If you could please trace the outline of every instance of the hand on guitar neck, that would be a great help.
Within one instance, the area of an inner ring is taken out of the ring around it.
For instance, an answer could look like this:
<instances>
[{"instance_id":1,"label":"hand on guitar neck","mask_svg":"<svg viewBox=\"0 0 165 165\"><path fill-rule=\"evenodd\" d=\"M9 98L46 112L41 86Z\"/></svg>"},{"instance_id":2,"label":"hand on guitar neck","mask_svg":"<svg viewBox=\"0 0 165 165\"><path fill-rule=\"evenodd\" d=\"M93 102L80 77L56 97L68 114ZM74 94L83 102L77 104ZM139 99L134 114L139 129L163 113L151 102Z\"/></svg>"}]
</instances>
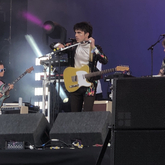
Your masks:
<instances>
[{"instance_id":1,"label":"hand on guitar neck","mask_svg":"<svg viewBox=\"0 0 165 165\"><path fill-rule=\"evenodd\" d=\"M10 84L9 82L8 87L9 85L9 91L13 89L14 88L14 84Z\"/></svg>"},{"instance_id":2,"label":"hand on guitar neck","mask_svg":"<svg viewBox=\"0 0 165 165\"><path fill-rule=\"evenodd\" d=\"M9 91L13 89L14 88L14 84L9 84L11 83L8 84L9 88L7 92L6 90L6 95L9 95Z\"/></svg>"}]
</instances>

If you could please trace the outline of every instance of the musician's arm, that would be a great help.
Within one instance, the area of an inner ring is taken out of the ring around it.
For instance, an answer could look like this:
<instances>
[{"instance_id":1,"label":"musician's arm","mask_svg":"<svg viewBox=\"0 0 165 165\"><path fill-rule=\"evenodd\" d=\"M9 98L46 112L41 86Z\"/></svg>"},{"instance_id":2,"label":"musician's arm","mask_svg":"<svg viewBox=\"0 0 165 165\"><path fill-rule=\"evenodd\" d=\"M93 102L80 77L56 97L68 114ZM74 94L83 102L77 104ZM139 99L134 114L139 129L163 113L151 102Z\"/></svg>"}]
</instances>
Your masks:
<instances>
[{"instance_id":1,"label":"musician's arm","mask_svg":"<svg viewBox=\"0 0 165 165\"><path fill-rule=\"evenodd\" d=\"M163 68L161 68L158 74L158 75L163 76L165 71L165 69Z\"/></svg>"},{"instance_id":2,"label":"musician's arm","mask_svg":"<svg viewBox=\"0 0 165 165\"><path fill-rule=\"evenodd\" d=\"M9 89L5 94L7 96L8 96L10 92L9 93Z\"/></svg>"},{"instance_id":3,"label":"musician's arm","mask_svg":"<svg viewBox=\"0 0 165 165\"><path fill-rule=\"evenodd\" d=\"M9 88L8 92L7 90L5 94L6 96L9 95L10 91L11 90L15 87L14 86L13 84L8 84Z\"/></svg>"},{"instance_id":4,"label":"musician's arm","mask_svg":"<svg viewBox=\"0 0 165 165\"><path fill-rule=\"evenodd\" d=\"M102 48L98 45L92 50L94 54L95 55L96 55L99 62L103 64L107 64L108 63L108 59L106 55L103 53Z\"/></svg>"},{"instance_id":5,"label":"musician's arm","mask_svg":"<svg viewBox=\"0 0 165 165\"><path fill-rule=\"evenodd\" d=\"M0 82L0 86L1 90L3 90L3 86L4 84L1 80ZM4 96L3 95L0 90L0 98Z\"/></svg>"}]
</instances>

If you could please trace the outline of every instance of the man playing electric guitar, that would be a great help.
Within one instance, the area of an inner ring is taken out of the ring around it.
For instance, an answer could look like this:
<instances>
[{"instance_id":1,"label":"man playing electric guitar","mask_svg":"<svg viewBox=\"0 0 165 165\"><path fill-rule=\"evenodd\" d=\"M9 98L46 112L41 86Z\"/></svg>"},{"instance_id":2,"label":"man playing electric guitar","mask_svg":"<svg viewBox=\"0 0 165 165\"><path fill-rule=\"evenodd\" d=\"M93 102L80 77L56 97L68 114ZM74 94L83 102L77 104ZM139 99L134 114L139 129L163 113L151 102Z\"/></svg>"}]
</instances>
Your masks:
<instances>
[{"instance_id":1,"label":"man playing electric guitar","mask_svg":"<svg viewBox=\"0 0 165 165\"><path fill-rule=\"evenodd\" d=\"M77 43L81 43L78 46L68 50L68 59L70 66L76 68L80 68L83 66L88 65L90 69L90 72L94 72L97 71L96 65L98 61L103 64L107 64L108 60L106 56L104 54L100 46L96 46L95 44L95 40L92 36L92 32L93 28L89 23L85 22L81 22L74 25L73 29L75 33L75 38L77 42ZM82 106L84 107L84 111L92 111L95 98L95 95L97 83L96 79L93 78L89 80L91 82L91 86L87 87L86 86L82 86L78 89L76 91L70 92L71 107L71 111L74 112L81 112L82 110ZM65 47L65 45L58 43L58 44L54 46L60 49ZM84 102L84 106L83 105Z\"/></svg>"},{"instance_id":2,"label":"man playing electric guitar","mask_svg":"<svg viewBox=\"0 0 165 165\"><path fill-rule=\"evenodd\" d=\"M5 72L5 70L4 66L2 62L0 62L0 77L3 77ZM5 94L5 95L9 95L9 91L14 88L14 85L12 84L8 84L9 88L8 92L7 90ZM0 88L4 83L4 82L0 80ZM0 92L0 98L4 97L3 96L2 92L1 94Z\"/></svg>"},{"instance_id":3,"label":"man playing electric guitar","mask_svg":"<svg viewBox=\"0 0 165 165\"><path fill-rule=\"evenodd\" d=\"M8 85L6 88L5 85L2 80L1 82L0 80L0 107L1 107L4 100L8 97L9 97L9 92L12 88L13 89L15 83L19 81L22 77L28 73L29 73L33 70L35 69L32 67L31 67L28 69L16 79L11 83L13 84L8 84ZM3 77L4 75L4 73L5 69L3 64L1 62L0 64L0 77Z\"/></svg>"}]
</instances>

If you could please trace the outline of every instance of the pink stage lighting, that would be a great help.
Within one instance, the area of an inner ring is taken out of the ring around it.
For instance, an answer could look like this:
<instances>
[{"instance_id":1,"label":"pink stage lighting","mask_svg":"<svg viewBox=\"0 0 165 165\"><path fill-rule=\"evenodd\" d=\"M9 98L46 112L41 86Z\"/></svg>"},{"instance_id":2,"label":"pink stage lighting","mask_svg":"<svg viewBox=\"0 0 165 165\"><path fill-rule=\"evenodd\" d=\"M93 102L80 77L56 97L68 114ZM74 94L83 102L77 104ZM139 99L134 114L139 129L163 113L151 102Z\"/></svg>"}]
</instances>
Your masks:
<instances>
[{"instance_id":1,"label":"pink stage lighting","mask_svg":"<svg viewBox=\"0 0 165 165\"><path fill-rule=\"evenodd\" d=\"M43 23L40 19L33 15L27 12L23 12L22 15L24 18L28 20L41 27L43 27Z\"/></svg>"}]
</instances>

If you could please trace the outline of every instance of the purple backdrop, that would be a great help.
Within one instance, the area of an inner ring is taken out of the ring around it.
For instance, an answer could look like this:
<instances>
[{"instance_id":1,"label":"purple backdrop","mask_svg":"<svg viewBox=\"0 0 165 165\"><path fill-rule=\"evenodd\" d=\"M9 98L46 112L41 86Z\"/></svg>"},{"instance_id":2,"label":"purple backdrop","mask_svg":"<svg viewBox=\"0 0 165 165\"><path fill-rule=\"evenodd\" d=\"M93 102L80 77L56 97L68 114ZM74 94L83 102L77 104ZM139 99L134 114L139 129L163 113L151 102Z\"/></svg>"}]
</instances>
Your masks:
<instances>
[{"instance_id":1,"label":"purple backdrop","mask_svg":"<svg viewBox=\"0 0 165 165\"><path fill-rule=\"evenodd\" d=\"M137 77L149 75L151 74L151 51L147 49L156 42L161 34L165 33L165 23L164 18L165 12L164 8L165 2L164 0L155 1L147 0L102 0L103 1L95 0L83 1L71 0L34 0L32 1L28 1L28 12L29 12L37 16L44 22L47 20L51 20L57 22L63 26L67 29L67 37L74 37L73 26L76 23L82 21L88 21L93 25L94 29L93 37L96 39L96 43L101 45L105 53L108 57L109 61L107 65L103 66L103 69L111 68L115 67L119 65L129 65L132 75ZM163 49L161 43L159 43L154 47L153 54L153 74L157 74L160 68L161 62L164 57ZM28 23L28 33L32 34L38 42L39 46L41 41L41 28L31 23ZM102 81L104 93L104 97L106 97L107 83Z\"/></svg>"},{"instance_id":2,"label":"purple backdrop","mask_svg":"<svg viewBox=\"0 0 165 165\"><path fill-rule=\"evenodd\" d=\"M105 53L108 57L109 61L107 65L103 66L103 69L113 68L119 65L129 65L132 75L136 77L146 76L151 74L151 51L147 49L152 45L157 42L161 34L165 33L165 23L164 18L165 12L164 8L165 4L164 0L115 0L90 0L86 1L74 0L27 0L27 9L23 9L35 16L43 22L50 20L55 21L67 29L67 38L74 37L73 26L76 22L86 21L90 22L94 28L93 36L95 39L97 44L101 45ZM42 38L43 31L41 27L27 20L27 33L32 35L44 54L47 50L51 51L48 46L45 50ZM153 74L157 74L161 65L161 61L165 57L161 43L159 43L154 47L153 54ZM17 59L17 62L23 61L28 67L35 64L35 55L28 44L24 49L19 46L19 50L24 52ZM106 98L108 83L102 80L104 96ZM36 72L43 70L42 66L35 68ZM14 12L23 11L19 6L19 1L17 0L19 10L15 10ZM18 72L14 72L13 75L18 75ZM35 84L31 83L34 89ZM17 57L18 54L13 55ZM26 42L25 37L23 40ZM53 43L53 40L49 41ZM29 77L32 79L35 77Z\"/></svg>"}]
</instances>

